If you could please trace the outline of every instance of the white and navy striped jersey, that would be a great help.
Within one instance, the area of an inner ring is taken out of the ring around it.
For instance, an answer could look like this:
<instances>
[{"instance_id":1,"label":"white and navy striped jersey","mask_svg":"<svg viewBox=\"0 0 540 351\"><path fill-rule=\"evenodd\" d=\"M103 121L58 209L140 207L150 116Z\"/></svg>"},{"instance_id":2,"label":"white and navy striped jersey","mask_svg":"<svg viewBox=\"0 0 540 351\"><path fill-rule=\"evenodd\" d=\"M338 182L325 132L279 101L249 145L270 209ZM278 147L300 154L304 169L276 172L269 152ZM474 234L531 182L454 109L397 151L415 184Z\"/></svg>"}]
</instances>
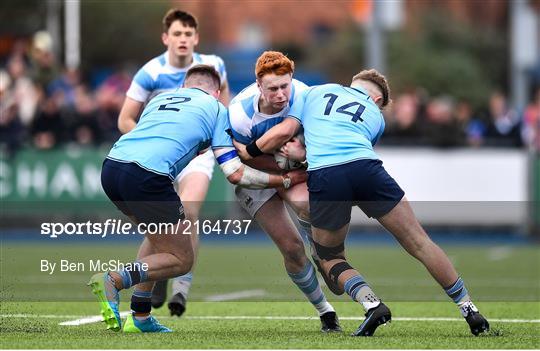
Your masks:
<instances>
[{"instance_id":1,"label":"white and navy striped jersey","mask_svg":"<svg viewBox=\"0 0 540 351\"><path fill-rule=\"evenodd\" d=\"M302 82L295 79L292 80L291 95L288 106L276 114L270 115L259 112L258 103L261 95L256 83L251 84L239 93L231 102L229 106L229 119L231 124L233 136L235 139L244 144L248 144L262 136L267 131L274 126L282 121L288 114L291 107L303 91L309 87Z\"/></svg>"},{"instance_id":2,"label":"white and navy striped jersey","mask_svg":"<svg viewBox=\"0 0 540 351\"><path fill-rule=\"evenodd\" d=\"M197 64L206 64L214 67L220 75L222 84L226 81L227 75L224 62L219 56L193 53L193 61L190 66L183 68L178 68L170 65L169 60L168 53L166 52L161 55L152 59L143 66L135 75L129 88L126 95L132 99L143 103L147 101L152 97L164 91L172 91L182 86L188 69Z\"/></svg>"}]
</instances>

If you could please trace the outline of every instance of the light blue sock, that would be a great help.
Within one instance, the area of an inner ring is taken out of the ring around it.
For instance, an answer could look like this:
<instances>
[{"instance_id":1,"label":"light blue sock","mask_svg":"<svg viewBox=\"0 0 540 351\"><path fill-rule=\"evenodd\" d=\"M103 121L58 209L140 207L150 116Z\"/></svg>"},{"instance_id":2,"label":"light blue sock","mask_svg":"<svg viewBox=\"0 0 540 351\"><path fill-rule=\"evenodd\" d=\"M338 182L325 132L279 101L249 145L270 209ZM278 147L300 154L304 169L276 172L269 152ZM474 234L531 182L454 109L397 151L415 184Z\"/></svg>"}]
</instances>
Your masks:
<instances>
[{"instance_id":1,"label":"light blue sock","mask_svg":"<svg viewBox=\"0 0 540 351\"><path fill-rule=\"evenodd\" d=\"M121 276L123 289L127 289L133 286L147 281L147 271L142 268L142 261L135 261L130 268L123 269L116 272Z\"/></svg>"},{"instance_id":2,"label":"light blue sock","mask_svg":"<svg viewBox=\"0 0 540 351\"><path fill-rule=\"evenodd\" d=\"M312 256L313 257L317 259L319 258L316 254L313 242L312 236L312 232L311 223L298 217L297 217L300 227L299 229L303 239L308 241L310 248L310 252Z\"/></svg>"},{"instance_id":3,"label":"light blue sock","mask_svg":"<svg viewBox=\"0 0 540 351\"><path fill-rule=\"evenodd\" d=\"M451 286L444 289L447 294L456 304L460 304L471 300L467 290L461 277L459 277L454 284L451 285Z\"/></svg>"},{"instance_id":4,"label":"light blue sock","mask_svg":"<svg viewBox=\"0 0 540 351\"><path fill-rule=\"evenodd\" d=\"M321 288L316 276L315 271L310 261L308 260L305 267L299 273L288 273L291 279L305 295L318 311L320 316L321 315L327 312L334 311L333 307L329 304Z\"/></svg>"},{"instance_id":5,"label":"light blue sock","mask_svg":"<svg viewBox=\"0 0 540 351\"><path fill-rule=\"evenodd\" d=\"M366 312L372 308L377 307L380 303L379 299L374 293L361 275L357 275L350 278L345 282L344 289L351 298L355 301L361 303Z\"/></svg>"}]
</instances>

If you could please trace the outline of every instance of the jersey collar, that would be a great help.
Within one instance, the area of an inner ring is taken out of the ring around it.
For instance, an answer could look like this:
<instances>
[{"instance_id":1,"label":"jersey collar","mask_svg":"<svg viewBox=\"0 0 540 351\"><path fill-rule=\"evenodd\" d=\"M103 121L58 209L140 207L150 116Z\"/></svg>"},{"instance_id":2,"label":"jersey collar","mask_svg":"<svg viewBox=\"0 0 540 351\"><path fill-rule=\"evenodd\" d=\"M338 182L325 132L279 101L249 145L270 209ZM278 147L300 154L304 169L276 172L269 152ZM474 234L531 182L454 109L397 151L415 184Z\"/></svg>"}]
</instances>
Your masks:
<instances>
[{"instance_id":1,"label":"jersey collar","mask_svg":"<svg viewBox=\"0 0 540 351\"><path fill-rule=\"evenodd\" d=\"M174 73L183 72L185 72L195 65L199 63L198 57L198 53L194 52L193 51L192 58L192 63L186 67L182 68L175 67L170 64L169 55L168 51L167 50L164 54L165 62L165 67L169 70Z\"/></svg>"},{"instance_id":2,"label":"jersey collar","mask_svg":"<svg viewBox=\"0 0 540 351\"><path fill-rule=\"evenodd\" d=\"M358 87L349 87L352 89L364 95L367 95L369 98L369 94L363 89Z\"/></svg>"}]
</instances>

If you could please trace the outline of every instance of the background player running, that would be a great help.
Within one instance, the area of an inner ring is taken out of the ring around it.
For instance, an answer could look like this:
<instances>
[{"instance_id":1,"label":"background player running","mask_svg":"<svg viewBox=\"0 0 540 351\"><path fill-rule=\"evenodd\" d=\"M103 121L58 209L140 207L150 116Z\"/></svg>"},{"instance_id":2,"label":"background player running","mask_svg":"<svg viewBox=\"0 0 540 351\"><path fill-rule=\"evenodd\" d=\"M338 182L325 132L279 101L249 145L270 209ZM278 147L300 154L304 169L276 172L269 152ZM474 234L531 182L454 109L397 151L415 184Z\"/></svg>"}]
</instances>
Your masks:
<instances>
[{"instance_id":1,"label":"background player running","mask_svg":"<svg viewBox=\"0 0 540 351\"><path fill-rule=\"evenodd\" d=\"M217 55L205 55L194 52L195 46L199 43L198 24L197 20L192 14L176 9L170 9L163 18L163 25L162 42L167 48L166 52L146 63L136 74L126 94L126 98L120 113L118 121L118 127L122 133L126 133L134 128L144 103L160 92L174 90L182 85L188 69L198 64L205 64L213 66L220 75L220 101L227 105L229 100L229 91L225 66L223 60ZM200 210L207 193L214 169L214 158L212 152L209 151L193 159L177 177L177 191L183 201L186 218L193 223L198 219ZM173 285L173 296L168 304L171 314L182 315L185 310L186 300L191 286L192 274L190 272L174 280ZM153 307L161 307L166 300L167 286L167 281L157 282L153 294ZM197 254L198 235L193 235L192 239Z\"/></svg>"}]
</instances>

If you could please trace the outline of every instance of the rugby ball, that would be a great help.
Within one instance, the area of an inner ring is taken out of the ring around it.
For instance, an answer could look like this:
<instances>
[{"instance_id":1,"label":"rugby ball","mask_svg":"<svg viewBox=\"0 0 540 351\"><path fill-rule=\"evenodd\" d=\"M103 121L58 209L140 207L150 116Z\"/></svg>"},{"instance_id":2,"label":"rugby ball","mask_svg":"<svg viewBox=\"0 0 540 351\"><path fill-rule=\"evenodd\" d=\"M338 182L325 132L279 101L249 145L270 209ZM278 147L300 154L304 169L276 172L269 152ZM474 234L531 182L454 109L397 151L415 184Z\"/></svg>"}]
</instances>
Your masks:
<instances>
[{"instance_id":1,"label":"rugby ball","mask_svg":"<svg viewBox=\"0 0 540 351\"><path fill-rule=\"evenodd\" d=\"M278 153L275 153L274 156L276 162L279 167L284 170L290 170L297 169L303 166L301 162L292 160Z\"/></svg>"},{"instance_id":2,"label":"rugby ball","mask_svg":"<svg viewBox=\"0 0 540 351\"><path fill-rule=\"evenodd\" d=\"M302 163L298 161L291 160L278 153L275 153L274 156L276 162L279 167L284 170L290 170L297 169L301 167L302 167ZM296 136L305 147L305 141L304 134L301 132L296 135Z\"/></svg>"}]
</instances>

